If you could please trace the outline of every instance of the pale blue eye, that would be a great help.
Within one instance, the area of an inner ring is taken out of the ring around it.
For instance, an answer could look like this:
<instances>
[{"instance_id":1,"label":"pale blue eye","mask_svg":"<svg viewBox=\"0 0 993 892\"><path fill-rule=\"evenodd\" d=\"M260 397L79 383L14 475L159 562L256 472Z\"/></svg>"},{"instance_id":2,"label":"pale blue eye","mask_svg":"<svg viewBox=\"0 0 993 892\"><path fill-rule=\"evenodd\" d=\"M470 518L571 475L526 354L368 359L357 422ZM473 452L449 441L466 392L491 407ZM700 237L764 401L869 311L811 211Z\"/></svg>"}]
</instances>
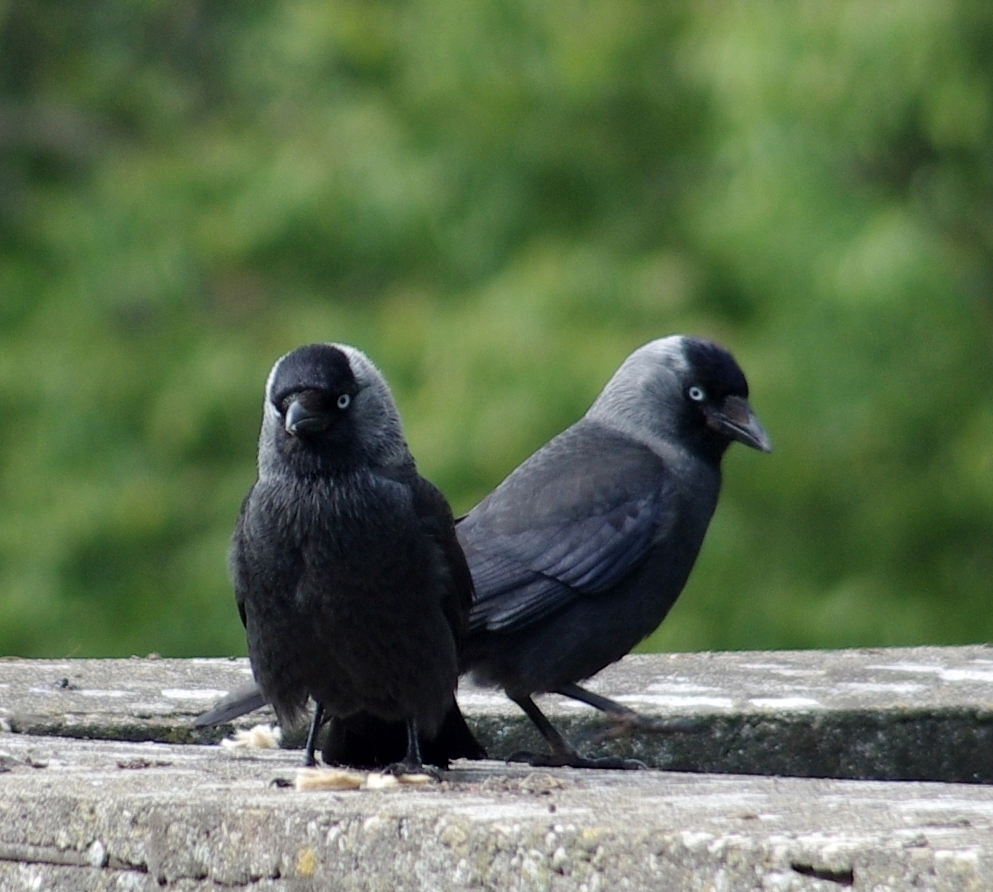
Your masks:
<instances>
[{"instance_id":1,"label":"pale blue eye","mask_svg":"<svg viewBox=\"0 0 993 892\"><path fill-rule=\"evenodd\" d=\"M351 402L351 398L349 394L345 393L340 395L337 400L337 405L340 410L344 410L347 409Z\"/></svg>"},{"instance_id":2,"label":"pale blue eye","mask_svg":"<svg viewBox=\"0 0 993 892\"><path fill-rule=\"evenodd\" d=\"M694 385L689 388L688 395L692 401L702 402L706 397L705 391L701 387Z\"/></svg>"}]
</instances>

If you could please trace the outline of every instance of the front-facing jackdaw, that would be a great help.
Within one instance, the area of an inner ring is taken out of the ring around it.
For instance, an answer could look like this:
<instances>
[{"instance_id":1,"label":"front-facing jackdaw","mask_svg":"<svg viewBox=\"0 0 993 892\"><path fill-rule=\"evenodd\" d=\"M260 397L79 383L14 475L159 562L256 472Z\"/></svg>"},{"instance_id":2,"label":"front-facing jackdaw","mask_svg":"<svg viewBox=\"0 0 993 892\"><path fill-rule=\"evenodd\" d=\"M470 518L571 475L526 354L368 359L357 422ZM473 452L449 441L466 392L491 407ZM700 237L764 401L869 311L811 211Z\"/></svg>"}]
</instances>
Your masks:
<instances>
[{"instance_id":1,"label":"front-facing jackdaw","mask_svg":"<svg viewBox=\"0 0 993 892\"><path fill-rule=\"evenodd\" d=\"M238 608L247 633L248 651L255 679L284 727L302 714L310 697L317 703L306 751L306 764L313 764L317 732L326 714L334 723L364 716L405 729L405 757L391 768L397 773L422 770L421 739L431 740L453 708L458 672L457 654L471 604L472 580L455 535L452 513L441 492L419 475L404 437L399 414L385 379L361 351L343 344L316 344L296 349L277 361L268 377L258 455L258 478L243 502L233 539L231 561Z\"/></svg>"},{"instance_id":2,"label":"front-facing jackdaw","mask_svg":"<svg viewBox=\"0 0 993 892\"><path fill-rule=\"evenodd\" d=\"M474 579L475 596L462 666L477 682L502 688L534 722L552 749L551 757L527 754L532 764L623 766L623 760L587 760L578 754L533 702L535 693L555 692L586 702L633 726L640 721L636 712L577 685L626 654L660 624L683 589L699 551L720 493L722 455L733 440L768 453L772 443L749 405L747 379L729 352L708 340L675 336L652 341L629 355L583 418L531 455L456 526Z\"/></svg>"}]
</instances>

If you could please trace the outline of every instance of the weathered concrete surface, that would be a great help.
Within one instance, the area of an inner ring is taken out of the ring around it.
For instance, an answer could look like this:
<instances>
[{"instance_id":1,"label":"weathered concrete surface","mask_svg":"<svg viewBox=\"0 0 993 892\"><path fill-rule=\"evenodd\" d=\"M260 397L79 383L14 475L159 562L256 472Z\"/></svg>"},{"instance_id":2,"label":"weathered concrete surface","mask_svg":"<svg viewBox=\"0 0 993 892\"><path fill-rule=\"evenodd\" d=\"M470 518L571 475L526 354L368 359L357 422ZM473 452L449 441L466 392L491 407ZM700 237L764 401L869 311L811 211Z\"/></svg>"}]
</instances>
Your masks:
<instances>
[{"instance_id":1,"label":"weathered concrete surface","mask_svg":"<svg viewBox=\"0 0 993 892\"><path fill-rule=\"evenodd\" d=\"M838 650L832 651L710 653L632 656L603 671L589 686L655 718L688 717L698 722L692 732L626 735L615 740L592 741L610 726L599 712L555 695L543 698L541 707L587 751L638 757L653 767L687 771L823 777L911 779L993 783L993 647ZM221 732L193 732L191 719L225 693L251 677L246 660L0 660L0 722L18 733L191 743L215 740ZM503 695L464 684L458 697L479 737L494 756L543 746L527 720ZM267 718L263 711L245 720L250 724Z\"/></svg>"},{"instance_id":2,"label":"weathered concrete surface","mask_svg":"<svg viewBox=\"0 0 993 892\"><path fill-rule=\"evenodd\" d=\"M570 770L538 771L490 762L458 764L444 784L379 792L301 793L272 786L273 778L293 776L300 754L281 750L230 752L217 747L74 740L3 733L0 746L0 886L5 890L269 890L350 889L417 890L496 889L603 890L630 889L836 892L840 890L993 890L993 788L988 786Z\"/></svg>"},{"instance_id":3,"label":"weathered concrete surface","mask_svg":"<svg viewBox=\"0 0 993 892\"><path fill-rule=\"evenodd\" d=\"M16 733L140 741L181 742L204 742L223 736L223 732L194 732L191 721L227 692L253 678L247 659L168 659L135 657L121 660L44 660L0 659L0 721ZM250 723L273 719L271 711L254 713Z\"/></svg>"}]
</instances>

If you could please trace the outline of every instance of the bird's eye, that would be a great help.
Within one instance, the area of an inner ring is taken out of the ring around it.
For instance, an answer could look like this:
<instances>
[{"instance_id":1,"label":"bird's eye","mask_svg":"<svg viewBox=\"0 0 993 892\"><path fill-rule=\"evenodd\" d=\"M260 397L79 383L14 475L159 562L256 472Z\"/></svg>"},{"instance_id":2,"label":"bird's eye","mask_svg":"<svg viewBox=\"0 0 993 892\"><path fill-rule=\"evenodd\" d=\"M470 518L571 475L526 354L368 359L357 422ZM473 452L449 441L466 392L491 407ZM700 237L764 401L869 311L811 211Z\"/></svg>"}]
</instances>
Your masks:
<instances>
[{"instance_id":1,"label":"bird's eye","mask_svg":"<svg viewBox=\"0 0 993 892\"><path fill-rule=\"evenodd\" d=\"M350 404L351 400L351 396L347 393L343 393L338 397L337 402L337 407L341 410L347 409Z\"/></svg>"},{"instance_id":2,"label":"bird's eye","mask_svg":"<svg viewBox=\"0 0 993 892\"><path fill-rule=\"evenodd\" d=\"M701 387L694 385L689 388L687 392L690 399L696 402L700 402L704 400L706 396L705 392Z\"/></svg>"}]
</instances>

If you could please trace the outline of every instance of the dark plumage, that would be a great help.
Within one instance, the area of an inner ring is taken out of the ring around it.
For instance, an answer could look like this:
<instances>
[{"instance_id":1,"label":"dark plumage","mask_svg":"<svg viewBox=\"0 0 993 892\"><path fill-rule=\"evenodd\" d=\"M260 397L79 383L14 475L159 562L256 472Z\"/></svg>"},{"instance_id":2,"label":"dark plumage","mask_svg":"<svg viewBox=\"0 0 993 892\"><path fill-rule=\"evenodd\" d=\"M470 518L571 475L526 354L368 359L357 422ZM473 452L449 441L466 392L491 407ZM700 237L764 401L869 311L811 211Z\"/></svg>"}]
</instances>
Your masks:
<instances>
[{"instance_id":1,"label":"dark plumage","mask_svg":"<svg viewBox=\"0 0 993 892\"><path fill-rule=\"evenodd\" d=\"M266 705L266 699L256 681L251 681L244 684L230 692L220 700L209 710L197 716L193 723L193 728L204 728L223 724L231 721L245 714L261 708Z\"/></svg>"},{"instance_id":2,"label":"dark plumage","mask_svg":"<svg viewBox=\"0 0 993 892\"><path fill-rule=\"evenodd\" d=\"M720 461L733 440L766 452L771 450L770 440L747 402L748 387L744 374L728 351L704 339L674 336L645 344L626 360L582 419L537 451L459 522L457 529L476 586L469 633L459 664L482 684L502 687L535 723L552 748L551 758L529 754L531 762L582 766L626 764L617 760L588 760L580 756L539 710L531 696L552 691L588 703L631 727L658 727L620 704L582 688L577 684L623 656L660 624L680 594L691 571L717 503L721 482Z\"/></svg>"},{"instance_id":3,"label":"dark plumage","mask_svg":"<svg viewBox=\"0 0 993 892\"><path fill-rule=\"evenodd\" d=\"M556 692L585 701L629 722L637 722L636 713L576 685L623 656L660 624L686 584L716 505L721 483L720 460L733 439L767 452L772 445L747 402L748 388L744 375L728 351L706 340L676 336L651 342L633 353L622 365L584 417L530 457L460 522L457 531L473 576L475 591L469 635L460 663L479 683L501 687L532 719L552 747L552 759L531 757L545 764L599 765L579 756L546 719L531 699L534 693Z\"/></svg>"},{"instance_id":4,"label":"dark plumage","mask_svg":"<svg viewBox=\"0 0 993 892\"><path fill-rule=\"evenodd\" d=\"M283 725L291 723L304 711L309 696L318 704L306 755L310 765L323 713L342 721L360 714L405 726L405 757L395 770L420 769L419 738L432 739L454 705L458 649L471 601L471 579L455 535L452 514L442 494L418 474L404 438L399 415L384 379L363 353L349 346L323 344L301 347L278 360L268 378L259 446L259 476L245 500L234 533L231 559L237 603L246 628L249 654L255 679ZM332 740L341 739L341 731L332 727Z\"/></svg>"},{"instance_id":5,"label":"dark plumage","mask_svg":"<svg viewBox=\"0 0 993 892\"><path fill-rule=\"evenodd\" d=\"M397 762L404 755L407 744L406 730L402 722L389 722L366 713L358 714L332 722L323 746L322 755L326 763L371 768L381 768ZM479 759L486 757L486 752L475 738L457 704L453 702L436 733L431 737L421 737L422 756L425 763L447 768L451 760L460 758Z\"/></svg>"}]
</instances>

